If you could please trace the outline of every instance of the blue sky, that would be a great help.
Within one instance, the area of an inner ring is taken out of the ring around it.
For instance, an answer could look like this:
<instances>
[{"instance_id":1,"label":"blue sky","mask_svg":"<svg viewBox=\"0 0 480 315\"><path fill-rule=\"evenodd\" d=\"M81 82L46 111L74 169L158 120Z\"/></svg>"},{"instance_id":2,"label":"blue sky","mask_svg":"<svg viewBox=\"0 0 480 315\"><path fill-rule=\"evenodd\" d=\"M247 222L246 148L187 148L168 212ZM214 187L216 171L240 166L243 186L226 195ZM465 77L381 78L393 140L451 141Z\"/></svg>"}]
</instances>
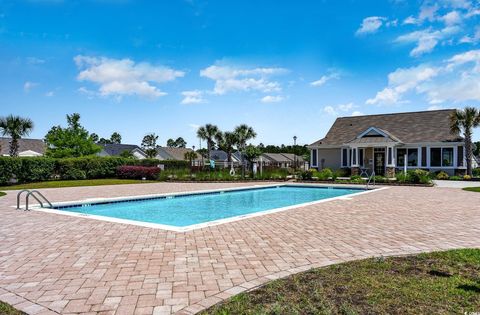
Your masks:
<instances>
[{"instance_id":1,"label":"blue sky","mask_svg":"<svg viewBox=\"0 0 480 315\"><path fill-rule=\"evenodd\" d=\"M139 143L146 133L155 132L160 136L160 145L169 138L184 137L190 145L199 145L195 135L196 126L212 122L226 131L243 122L253 126L259 135L254 143L291 144L293 135L297 135L300 143L310 143L324 136L337 116L344 116L459 107L480 104L480 2L475 0L411 1L216 1L185 0L174 1L92 0L88 1L48 0L12 1L0 0L0 115L15 114L32 118L36 125L31 137L42 138L52 125L65 124L65 114L79 112L87 129L105 138L115 131L121 132L125 143Z\"/></svg>"}]
</instances>

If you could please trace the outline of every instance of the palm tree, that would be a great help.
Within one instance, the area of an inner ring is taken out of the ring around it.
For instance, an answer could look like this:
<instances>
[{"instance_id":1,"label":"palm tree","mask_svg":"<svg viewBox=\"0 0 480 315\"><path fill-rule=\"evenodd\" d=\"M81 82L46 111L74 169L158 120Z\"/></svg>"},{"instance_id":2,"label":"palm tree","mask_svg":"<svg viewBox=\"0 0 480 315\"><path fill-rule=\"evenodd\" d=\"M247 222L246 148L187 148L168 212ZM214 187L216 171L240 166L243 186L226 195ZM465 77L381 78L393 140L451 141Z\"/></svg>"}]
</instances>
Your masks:
<instances>
[{"instance_id":1,"label":"palm tree","mask_svg":"<svg viewBox=\"0 0 480 315\"><path fill-rule=\"evenodd\" d=\"M464 137L465 143L467 174L468 175L472 176L472 157L473 153L472 146L472 138L473 128L480 126L480 112L477 108L473 107L467 107L462 110L457 110L453 112L450 118L450 129L451 133L458 135L462 132Z\"/></svg>"},{"instance_id":2,"label":"palm tree","mask_svg":"<svg viewBox=\"0 0 480 315\"><path fill-rule=\"evenodd\" d=\"M235 128L234 132L236 136L237 140L237 146L241 154L242 166L242 177L244 177L245 173L244 157L244 153L247 143L247 141L252 139L256 137L256 133L253 129L253 128L245 124L241 124Z\"/></svg>"},{"instance_id":3,"label":"palm tree","mask_svg":"<svg viewBox=\"0 0 480 315\"><path fill-rule=\"evenodd\" d=\"M197 153L192 150L193 151L189 151L185 152L184 157L184 159L189 161L191 167L192 165L193 167L193 163L192 163L197 157Z\"/></svg>"},{"instance_id":4,"label":"palm tree","mask_svg":"<svg viewBox=\"0 0 480 315\"><path fill-rule=\"evenodd\" d=\"M219 132L216 137L217 143L219 148L227 153L227 161L230 163L232 160L232 155L234 148L237 144L238 142L237 135L233 132Z\"/></svg>"},{"instance_id":5,"label":"palm tree","mask_svg":"<svg viewBox=\"0 0 480 315\"><path fill-rule=\"evenodd\" d=\"M18 116L9 115L9 116L0 118L0 131L3 136L7 135L11 137L9 154L13 157L18 156L18 141L21 137L29 134L33 128L34 125L32 120L28 118L23 118Z\"/></svg>"},{"instance_id":6,"label":"palm tree","mask_svg":"<svg viewBox=\"0 0 480 315\"><path fill-rule=\"evenodd\" d=\"M200 139L208 141L207 142L208 155L209 161L211 157L211 151L215 145L215 141L214 140L219 132L220 132L219 128L215 125L209 124L204 125L206 126L201 126L197 131L197 135Z\"/></svg>"}]
</instances>

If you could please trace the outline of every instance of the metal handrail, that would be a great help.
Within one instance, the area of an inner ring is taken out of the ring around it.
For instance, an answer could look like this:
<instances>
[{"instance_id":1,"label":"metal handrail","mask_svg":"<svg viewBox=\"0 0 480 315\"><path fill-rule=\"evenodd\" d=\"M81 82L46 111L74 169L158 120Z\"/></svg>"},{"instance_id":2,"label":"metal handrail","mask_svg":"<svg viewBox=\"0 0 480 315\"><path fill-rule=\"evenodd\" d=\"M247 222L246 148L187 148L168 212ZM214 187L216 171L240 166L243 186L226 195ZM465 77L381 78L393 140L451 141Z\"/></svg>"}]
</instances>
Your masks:
<instances>
[{"instance_id":1,"label":"metal handrail","mask_svg":"<svg viewBox=\"0 0 480 315\"><path fill-rule=\"evenodd\" d=\"M26 197L26 209L24 210L29 210L29 197L31 196L37 200L37 202L39 202L42 208L44 207L43 204L43 202L35 196L35 193L39 195L47 204L48 202L49 207L52 208L53 206L47 198L37 190L32 190L31 192L30 190Z\"/></svg>"},{"instance_id":2,"label":"metal handrail","mask_svg":"<svg viewBox=\"0 0 480 315\"><path fill-rule=\"evenodd\" d=\"M19 210L20 208L20 197L22 193L26 192L30 192L30 190L26 189L24 189L17 193L17 208L15 209Z\"/></svg>"},{"instance_id":3,"label":"metal handrail","mask_svg":"<svg viewBox=\"0 0 480 315\"><path fill-rule=\"evenodd\" d=\"M373 184L374 188L376 184L375 177L375 171L372 171L372 173L369 178L366 184L366 190L370 189L369 188L369 185L372 179L373 179Z\"/></svg>"}]
</instances>

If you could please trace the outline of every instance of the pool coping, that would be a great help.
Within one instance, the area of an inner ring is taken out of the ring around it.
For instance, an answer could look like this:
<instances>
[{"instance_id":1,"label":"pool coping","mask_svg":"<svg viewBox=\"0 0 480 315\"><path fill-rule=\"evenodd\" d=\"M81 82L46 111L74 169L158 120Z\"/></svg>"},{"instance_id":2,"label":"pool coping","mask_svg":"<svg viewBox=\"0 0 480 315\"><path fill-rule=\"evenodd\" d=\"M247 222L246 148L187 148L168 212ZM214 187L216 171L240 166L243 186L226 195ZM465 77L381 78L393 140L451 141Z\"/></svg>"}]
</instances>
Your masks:
<instances>
[{"instance_id":1,"label":"pool coping","mask_svg":"<svg viewBox=\"0 0 480 315\"><path fill-rule=\"evenodd\" d=\"M339 186L305 183L280 183L282 184L262 185L258 185L193 191L189 192L178 192L158 194L140 195L122 197L102 198L95 198L71 201L52 203L53 207L69 207L67 206L112 202L131 201L147 199L166 198L176 196L188 196L223 192L261 189L285 186L292 186L313 187L317 188L324 187L324 188L333 187L333 189L352 189L360 191L351 194L333 197L294 205L267 210L201 223L181 227L169 225L103 216L59 210L60 209L42 208L39 203L31 205L30 210L47 213L64 215L95 220L139 226L177 232L186 232L194 230L233 222L241 220L274 213L336 200L348 200L356 196L386 189L390 187L381 187L369 189L363 189L358 187L345 185Z\"/></svg>"}]
</instances>

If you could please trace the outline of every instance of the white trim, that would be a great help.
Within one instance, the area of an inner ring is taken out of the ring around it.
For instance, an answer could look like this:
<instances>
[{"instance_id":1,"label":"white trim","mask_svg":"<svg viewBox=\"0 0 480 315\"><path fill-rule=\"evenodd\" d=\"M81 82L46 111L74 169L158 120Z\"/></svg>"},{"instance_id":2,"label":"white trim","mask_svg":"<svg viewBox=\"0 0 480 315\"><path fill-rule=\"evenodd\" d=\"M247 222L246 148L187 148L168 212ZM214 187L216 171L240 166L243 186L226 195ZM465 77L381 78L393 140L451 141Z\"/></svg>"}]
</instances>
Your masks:
<instances>
[{"instance_id":1,"label":"white trim","mask_svg":"<svg viewBox=\"0 0 480 315\"><path fill-rule=\"evenodd\" d=\"M310 156L311 162L311 166L314 167L318 167L318 160L319 156L318 155L318 149L311 149L310 152L311 152ZM317 164L316 162L314 165L313 161L313 151L315 151L316 159Z\"/></svg>"},{"instance_id":2,"label":"white trim","mask_svg":"<svg viewBox=\"0 0 480 315\"><path fill-rule=\"evenodd\" d=\"M245 219L284 211L336 200L350 200L352 197L386 189L390 187L382 187L369 190L363 190L358 187L353 186L333 185L305 184L281 184L277 185L259 185L221 189L206 190L180 193L171 193L156 195L133 196L116 198L100 198L80 201L78 202L73 201L67 202L54 203L53 206L87 204L95 203L91 200L98 202L103 201L133 200L137 198L157 197L170 196L197 194L212 192L230 191L250 189L266 188L286 186L321 187L338 187L348 189L356 189L360 192L346 195L329 198L278 208L222 219L182 227L124 219L95 215L65 211L55 209L41 208L40 205L32 205L31 210L42 212L71 216L117 223L127 224L139 226L173 231L178 232L184 232L193 230L237 221Z\"/></svg>"},{"instance_id":3,"label":"white trim","mask_svg":"<svg viewBox=\"0 0 480 315\"><path fill-rule=\"evenodd\" d=\"M371 131L374 131L380 135L386 138L390 138L391 137L384 132L380 130L375 127L369 127L369 128L357 136L356 138L359 139L363 137Z\"/></svg>"}]
</instances>

